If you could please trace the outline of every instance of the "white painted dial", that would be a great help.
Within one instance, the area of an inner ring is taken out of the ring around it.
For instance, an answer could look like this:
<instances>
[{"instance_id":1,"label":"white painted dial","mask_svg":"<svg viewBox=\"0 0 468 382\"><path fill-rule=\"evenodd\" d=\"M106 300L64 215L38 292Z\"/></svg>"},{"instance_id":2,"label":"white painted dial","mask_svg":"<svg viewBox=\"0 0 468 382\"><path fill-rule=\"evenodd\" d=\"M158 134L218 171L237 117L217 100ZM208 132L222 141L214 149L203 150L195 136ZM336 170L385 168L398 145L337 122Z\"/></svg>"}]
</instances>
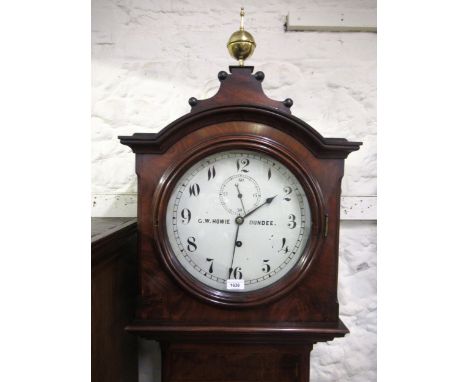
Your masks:
<instances>
[{"instance_id":1,"label":"white painted dial","mask_svg":"<svg viewBox=\"0 0 468 382\"><path fill-rule=\"evenodd\" d=\"M217 153L202 159L181 176L174 188L168 204L166 224L169 241L175 255L183 268L197 280L217 290L230 290L228 280L239 280L240 288L231 291L240 293L260 289L275 283L287 274L299 260L304 250L311 232L311 213L309 204L303 188L293 173L280 162L265 154L246 150L234 150Z\"/></svg>"}]
</instances>

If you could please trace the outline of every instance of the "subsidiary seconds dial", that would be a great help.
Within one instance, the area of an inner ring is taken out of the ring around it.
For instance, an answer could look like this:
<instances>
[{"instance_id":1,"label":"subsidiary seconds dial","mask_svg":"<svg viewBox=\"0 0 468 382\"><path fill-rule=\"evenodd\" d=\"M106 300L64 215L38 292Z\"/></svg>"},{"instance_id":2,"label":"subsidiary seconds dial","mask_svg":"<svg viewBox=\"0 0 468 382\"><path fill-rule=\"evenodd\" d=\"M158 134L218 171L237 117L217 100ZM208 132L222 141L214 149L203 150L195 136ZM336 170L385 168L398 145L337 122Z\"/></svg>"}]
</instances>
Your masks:
<instances>
[{"instance_id":1,"label":"subsidiary seconds dial","mask_svg":"<svg viewBox=\"0 0 468 382\"><path fill-rule=\"evenodd\" d=\"M245 150L233 150L213 154L199 161L181 176L174 187L167 206L166 221L167 234L173 254L184 270L201 283L218 290L228 290L239 293L257 290L271 285L283 278L299 261L309 239L312 224L310 207L303 188L293 173L279 161L263 153Z\"/></svg>"}]
</instances>

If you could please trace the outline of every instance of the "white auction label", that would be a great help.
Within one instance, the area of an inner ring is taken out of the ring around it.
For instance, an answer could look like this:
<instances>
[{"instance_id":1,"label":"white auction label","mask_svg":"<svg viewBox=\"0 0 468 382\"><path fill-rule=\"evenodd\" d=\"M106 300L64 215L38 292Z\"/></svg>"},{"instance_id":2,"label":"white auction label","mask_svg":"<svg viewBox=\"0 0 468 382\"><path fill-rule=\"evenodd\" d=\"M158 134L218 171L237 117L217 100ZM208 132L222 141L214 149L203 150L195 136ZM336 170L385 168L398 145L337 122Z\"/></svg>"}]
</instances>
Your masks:
<instances>
[{"instance_id":1,"label":"white auction label","mask_svg":"<svg viewBox=\"0 0 468 382\"><path fill-rule=\"evenodd\" d=\"M244 288L244 280L242 279L236 280L238 279L229 279L226 281L227 289L228 290L243 290Z\"/></svg>"}]
</instances>

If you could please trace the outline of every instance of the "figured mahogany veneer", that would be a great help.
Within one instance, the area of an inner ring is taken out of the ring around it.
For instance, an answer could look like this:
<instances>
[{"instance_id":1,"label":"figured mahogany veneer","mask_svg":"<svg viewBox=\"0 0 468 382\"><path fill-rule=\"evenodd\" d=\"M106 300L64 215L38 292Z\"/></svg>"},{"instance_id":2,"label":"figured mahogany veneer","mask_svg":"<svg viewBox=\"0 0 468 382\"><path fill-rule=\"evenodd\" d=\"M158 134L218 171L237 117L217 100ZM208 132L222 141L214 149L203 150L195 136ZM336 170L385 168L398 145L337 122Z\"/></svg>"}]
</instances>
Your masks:
<instances>
[{"instance_id":1,"label":"figured mahogany veneer","mask_svg":"<svg viewBox=\"0 0 468 382\"><path fill-rule=\"evenodd\" d=\"M337 297L338 256L341 181L343 174L344 160L350 152L358 150L361 143L339 138L325 138L304 122L289 114L292 100L274 101L266 97L261 88L263 73L252 74L253 67L230 67L232 74L220 72L221 87L214 97L201 101L191 98L192 111L172 123L157 134L137 134L119 139L136 153L136 172L138 176L138 247L139 285L138 306L134 323L128 326L127 331L163 342L163 381L258 381L267 379L271 381L308 381L308 355L314 343L345 335L348 331L340 320ZM165 231L165 210L172 187L184 170L206 155L230 149L245 149L261 151L276 158L293 171L306 192L313 212L313 232L303 256L287 277L270 287L242 295L216 291L202 285L187 274L173 258ZM246 374L241 369L247 360L258 366L273 362L284 363L285 377L270 378L267 370L261 367L257 374ZM237 356L231 359L227 355L230 349ZM189 366L194 370L190 377Z\"/></svg>"},{"instance_id":2,"label":"figured mahogany veneer","mask_svg":"<svg viewBox=\"0 0 468 382\"><path fill-rule=\"evenodd\" d=\"M273 381L277 382L298 381L309 381L309 357L311 346L277 345L251 345L247 346L240 344L221 345L217 344L191 344L165 343L161 346L163 354L163 381L182 382L219 382L223 381L234 382L258 382Z\"/></svg>"}]
</instances>

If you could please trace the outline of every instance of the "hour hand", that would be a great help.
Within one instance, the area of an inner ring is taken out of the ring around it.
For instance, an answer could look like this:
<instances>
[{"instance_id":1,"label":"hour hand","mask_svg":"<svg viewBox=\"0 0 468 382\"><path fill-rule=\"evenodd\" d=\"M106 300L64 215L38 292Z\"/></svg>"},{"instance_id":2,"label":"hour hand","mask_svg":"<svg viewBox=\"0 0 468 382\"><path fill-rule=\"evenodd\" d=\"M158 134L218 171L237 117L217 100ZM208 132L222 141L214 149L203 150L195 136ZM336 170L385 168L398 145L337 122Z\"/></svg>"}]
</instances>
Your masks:
<instances>
[{"instance_id":1,"label":"hour hand","mask_svg":"<svg viewBox=\"0 0 468 382\"><path fill-rule=\"evenodd\" d=\"M270 197L265 200L265 202L264 202L252 210L245 214L244 218L245 218L252 214L257 210L263 206L267 204L269 204L274 200L277 195Z\"/></svg>"}]
</instances>

